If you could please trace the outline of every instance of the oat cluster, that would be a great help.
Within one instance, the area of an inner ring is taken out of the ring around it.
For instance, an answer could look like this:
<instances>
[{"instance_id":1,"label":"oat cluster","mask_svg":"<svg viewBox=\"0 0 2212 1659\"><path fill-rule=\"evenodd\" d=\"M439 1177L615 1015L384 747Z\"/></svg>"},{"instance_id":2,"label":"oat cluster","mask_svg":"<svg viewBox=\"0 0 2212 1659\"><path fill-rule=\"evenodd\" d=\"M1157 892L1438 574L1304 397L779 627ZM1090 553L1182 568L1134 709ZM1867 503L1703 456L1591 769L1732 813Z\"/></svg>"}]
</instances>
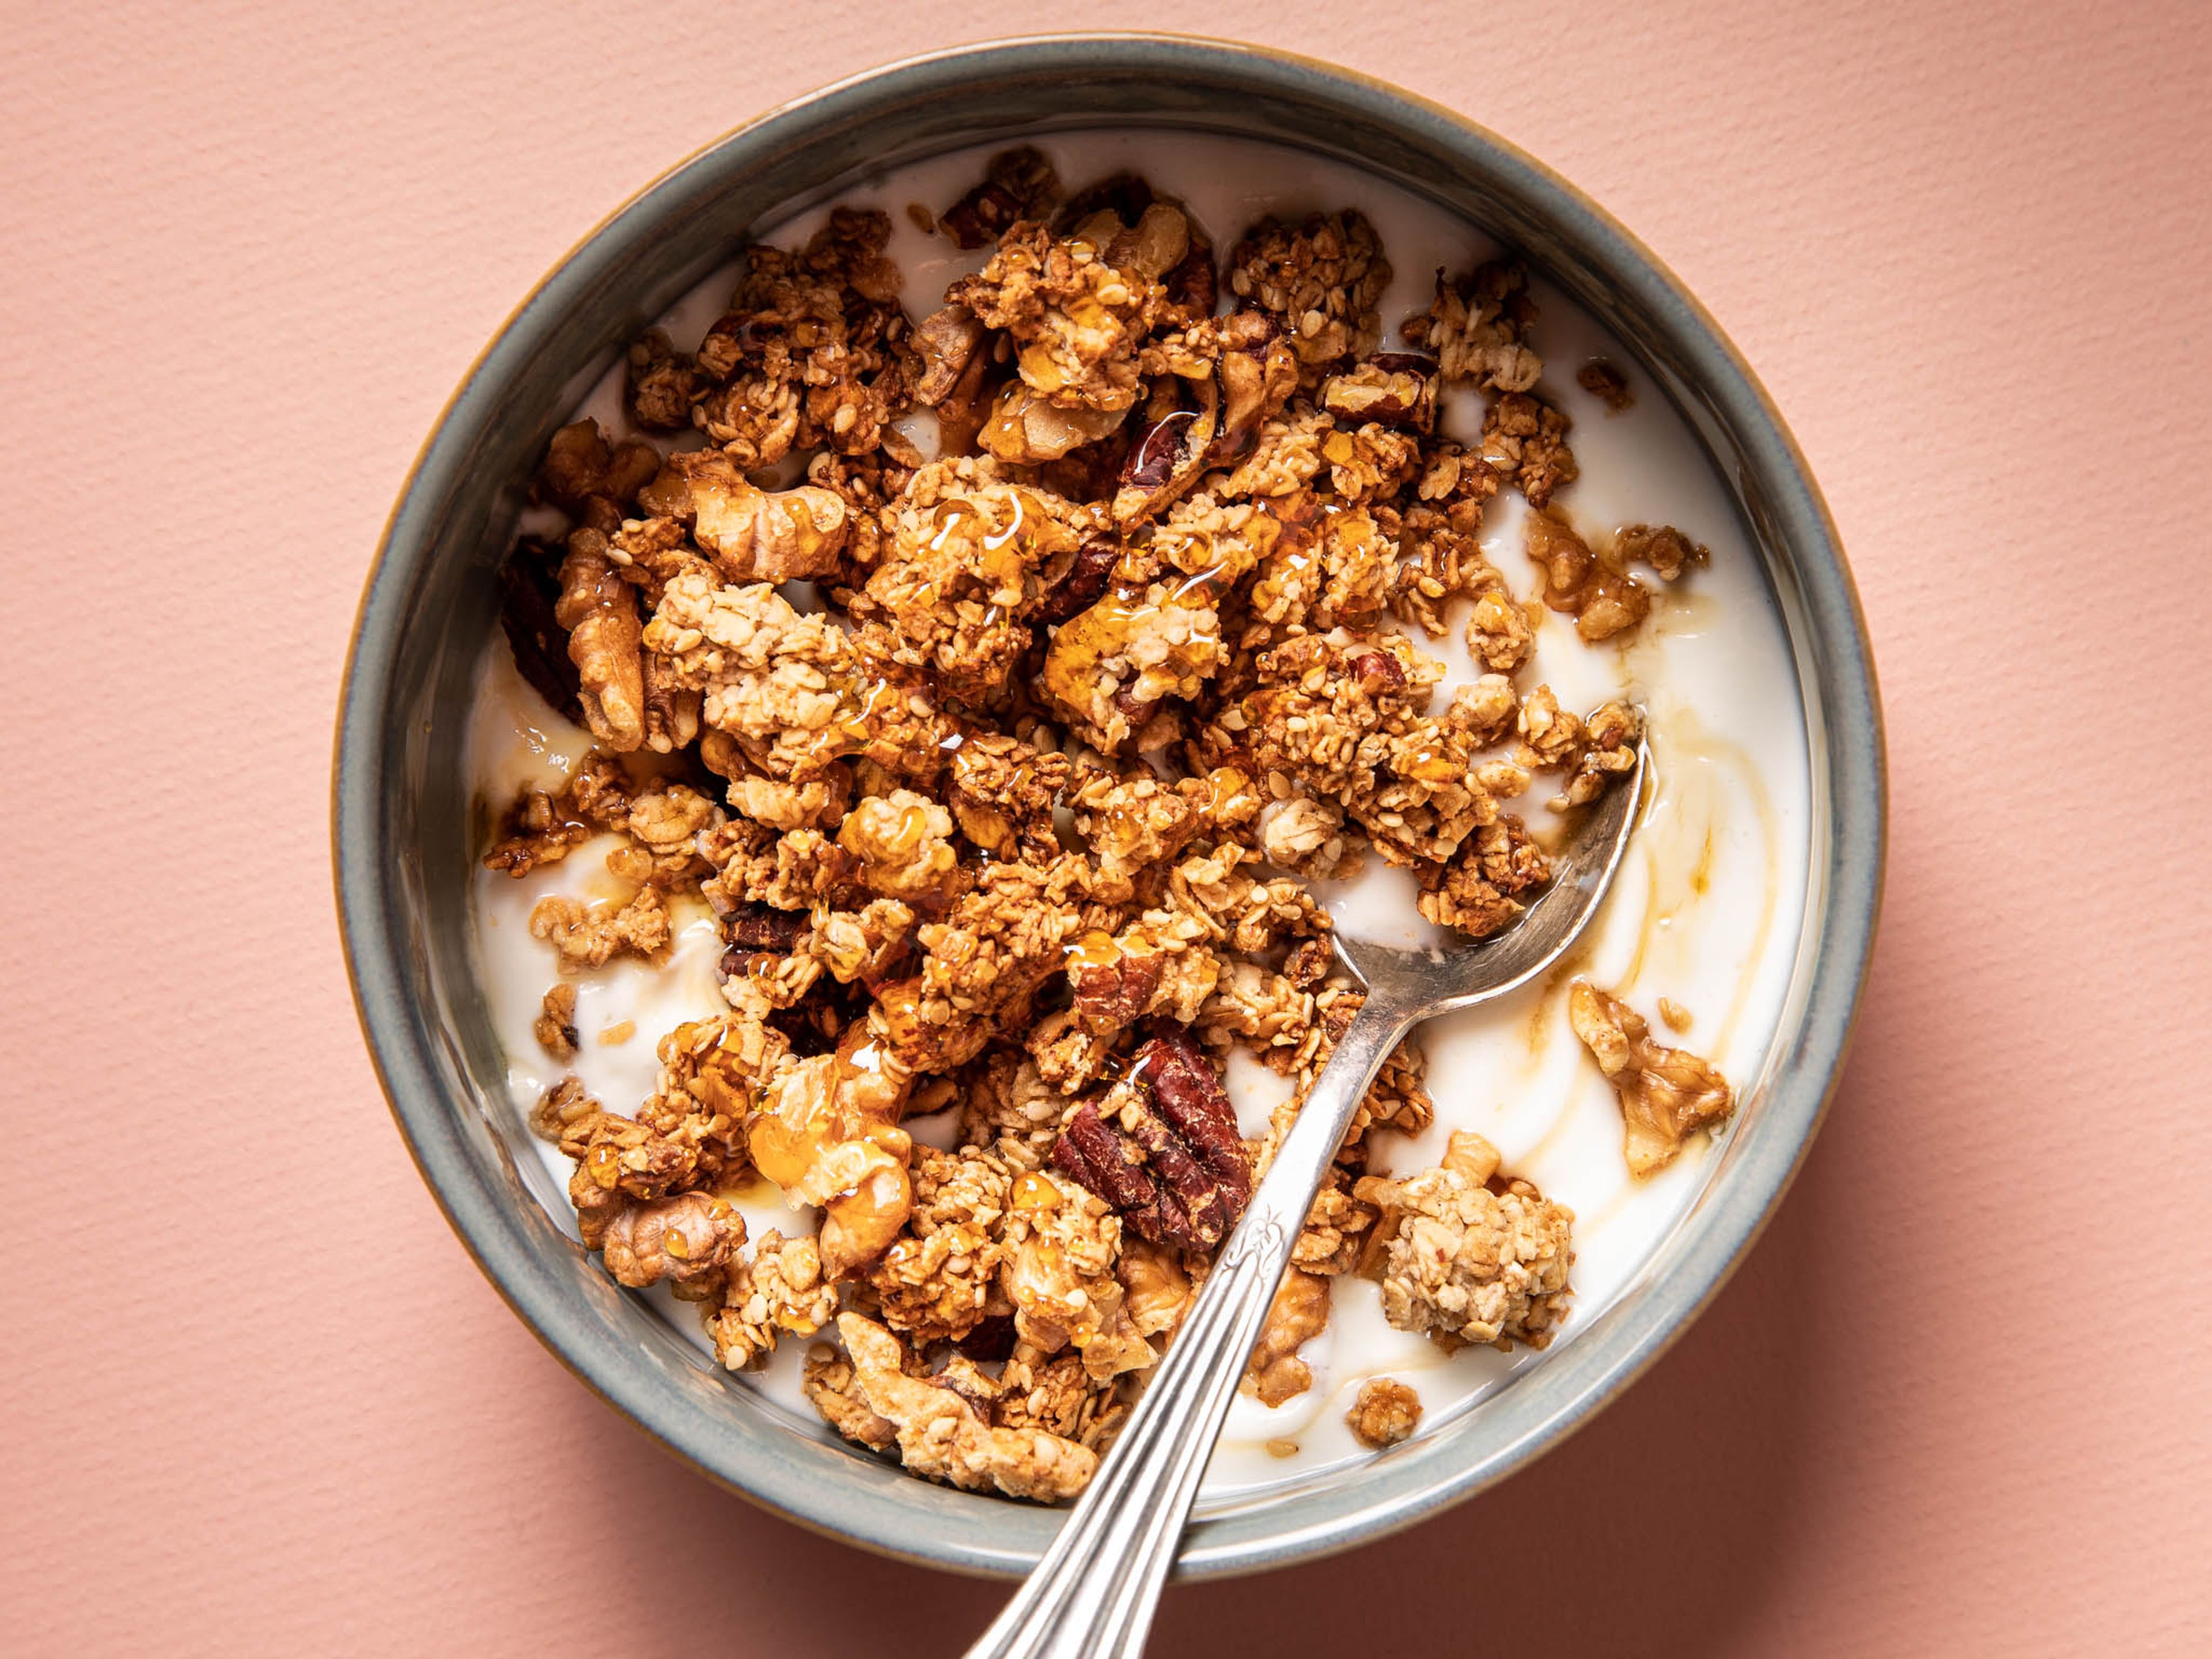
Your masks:
<instances>
[{"instance_id":1,"label":"oat cluster","mask_svg":"<svg viewBox=\"0 0 2212 1659\"><path fill-rule=\"evenodd\" d=\"M1381 351L1386 250L1358 210L1246 228L1224 254L1182 208L1139 178L1115 177L1066 199L1042 156L1002 155L966 198L916 221L988 256L919 323L902 310L884 216L840 208L801 248L755 248L727 312L690 351L655 331L629 350L626 435L581 421L555 435L535 490L571 527L519 544L501 571L507 633L523 675L597 743L565 786L507 806L485 862L518 877L611 835L623 902L544 898L529 922L560 971L536 1029L556 1060L577 1053L574 974L665 952L678 908L702 898L722 930L725 1012L659 1035L658 1087L625 1115L563 1079L534 1118L569 1158L584 1239L618 1281L698 1301L719 1357L733 1370L811 1338L805 1390L837 1431L951 1485L1050 1501L1080 1490L1249 1200L1255 1176L1358 1006L1308 882L1384 860L1413 872L1426 917L1477 936L1507 927L1551 872L1540 838L1507 805L1546 775L1568 811L1632 763L1640 717L1619 702L1579 714L1522 677L1547 606L1595 641L1633 627L1650 606L1630 559L1672 579L1704 553L1672 529L1583 543L1553 501L1576 476L1566 416L1543 398L1525 276L1509 264L1439 279L1433 307L1403 326L1421 351ZM1298 1347L1325 1326L1335 1278L1370 1272L1394 1322L1446 1342L1544 1342L1565 1305L1571 1216L1455 1143L1443 1167L1396 1182L1372 1173L1377 1134L1430 1121L1420 1054L1409 1046L1378 1077L1311 1214L1246 1384L1272 1403L1310 1386ZM1533 601L1480 550L1485 506L1505 489L1532 505ZM1296 1083L1265 1136L1243 1138L1221 1079L1237 1046ZM731 1197L763 1181L819 1218L752 1241ZM1410 1433L1419 1403L1395 1383L1362 1401L1354 1426L1377 1446ZM1454 383L1488 400L1478 442L1443 435L1437 396ZM1457 687L1418 642L1458 626L1482 672Z\"/></svg>"}]
</instances>

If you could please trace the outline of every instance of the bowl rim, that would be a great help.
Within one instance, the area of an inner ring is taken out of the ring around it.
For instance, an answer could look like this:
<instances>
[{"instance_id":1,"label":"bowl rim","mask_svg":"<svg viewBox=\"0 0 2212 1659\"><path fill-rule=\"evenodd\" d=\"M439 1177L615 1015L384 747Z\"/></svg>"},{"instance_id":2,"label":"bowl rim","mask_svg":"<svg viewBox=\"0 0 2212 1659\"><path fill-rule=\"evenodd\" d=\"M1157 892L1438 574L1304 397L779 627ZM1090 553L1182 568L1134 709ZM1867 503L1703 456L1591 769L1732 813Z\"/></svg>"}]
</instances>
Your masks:
<instances>
[{"instance_id":1,"label":"bowl rim","mask_svg":"<svg viewBox=\"0 0 2212 1659\"><path fill-rule=\"evenodd\" d=\"M1833 1097L1863 994L1881 908L1887 837L1886 747L1871 645L1835 527L1802 455L1760 381L1711 317L1660 259L1577 188L1486 128L1423 97L1359 72L1263 46L1158 32L1097 32L1000 39L898 59L784 103L708 143L645 185L589 230L502 322L450 397L406 476L366 580L346 661L334 744L331 830L338 921L356 1007L375 1070L409 1152L457 1236L519 1318L576 1377L646 1435L722 1486L813 1531L916 1563L999 1577L1026 1571L1056 1528L1060 1512L979 1498L954 1528L896 1491L939 1492L915 1480L824 1487L819 1469L774 1457L732 1461L729 1434L710 1435L681 1402L586 1337L563 1291L533 1267L506 1212L514 1202L465 1146L423 1024L411 1016L405 943L383 842L380 784L391 758L389 688L415 580L436 553L439 507L498 382L610 258L611 234L644 225L698 168L738 173L774 146L862 114L888 95L949 92L994 73L1097 68L1198 76L1328 103L1455 154L1525 201L1662 329L1702 395L1729 421L1743 465L1765 483L1773 523L1755 538L1788 547L1807 641L1792 641L1801 674L1816 678L1824 720L1808 723L1818 812L1825 763L1826 864L1815 863L1820 919L1796 1026L1778 1030L1792 1057L1767 1085L1759 1145L1700 1203L1706 1214L1670 1273L1637 1293L1638 1317L1578 1340L1530 1376L1574 1368L1510 1437L1443 1470L1379 1459L1357 1480L1197 1520L1185 1534L1178 1577L1224 1576L1285 1565L1376 1540L1498 1482L1588 1422L1679 1339L1739 1265L1795 1177Z\"/></svg>"}]
</instances>

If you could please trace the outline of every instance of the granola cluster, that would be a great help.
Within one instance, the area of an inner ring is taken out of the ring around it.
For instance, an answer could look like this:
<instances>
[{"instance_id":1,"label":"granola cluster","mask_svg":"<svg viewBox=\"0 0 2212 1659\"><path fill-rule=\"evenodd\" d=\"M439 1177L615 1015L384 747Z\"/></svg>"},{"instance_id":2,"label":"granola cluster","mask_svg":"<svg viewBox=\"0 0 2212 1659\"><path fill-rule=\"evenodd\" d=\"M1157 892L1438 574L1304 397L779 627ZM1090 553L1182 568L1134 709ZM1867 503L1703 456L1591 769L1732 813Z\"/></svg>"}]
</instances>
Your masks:
<instances>
[{"instance_id":1,"label":"granola cluster","mask_svg":"<svg viewBox=\"0 0 2212 1659\"><path fill-rule=\"evenodd\" d=\"M1620 702L1577 715L1521 674L1547 605L1597 640L1641 618L1632 557L1670 580L1704 555L1676 531L1641 527L1591 550L1555 506L1531 516L1541 602L1523 602L1478 547L1486 504L1510 489L1540 510L1576 476L1565 416L1540 398L1525 275L1499 264L1447 281L1404 333L1425 352L1381 350L1389 261L1358 210L1249 227L1220 264L1207 231L1143 179L1117 176L1066 200L1048 162L1017 150L957 203L915 220L985 257L918 323L903 310L884 215L842 208L800 248L755 247L727 311L691 351L650 332L628 355L627 436L582 420L556 434L535 494L570 519L566 537L520 543L501 572L507 632L523 675L597 743L560 791L528 793L506 811L484 862L517 877L599 844L624 899L543 898L529 922L563 975L666 953L679 911L714 916L726 1010L660 1036L656 1090L626 1116L563 1079L533 1119L570 1158L583 1237L619 1281L696 1300L723 1364L758 1367L784 1340L836 1334L806 1359L806 1393L837 1431L951 1485L1050 1501L1080 1490L1243 1210L1272 1149L1358 1006L1307 879L1352 875L1370 857L1411 870L1428 918L1477 937L1505 927L1551 874L1544 848L1508 804L1548 773L1565 811L1632 765L1641 719ZM1393 1321L1447 1341L1545 1341L1565 1301L1569 1212L1454 1156L1406 1182L1370 1174L1377 1135L1429 1122L1419 1052L1408 1044L1378 1077L1301 1237L1247 1382L1271 1404L1311 1385L1298 1348L1326 1325L1334 1279L1371 1273ZM1243 1136L1222 1080L1237 1046L1294 1083L1263 1136ZM1419 1403L1396 1384L1362 1399L1355 1426L1376 1446L1410 1433ZM750 1240L732 1197L763 1181L813 1221ZM1437 637L1462 614L1481 677L1458 687L1399 624ZM1439 389L1451 382L1490 399L1478 440L1438 430ZM558 1060L576 1054L574 991L547 994L538 1040ZM908 1124L944 1114L950 1145L918 1146ZM1633 1037L1625 1066L1667 1072Z\"/></svg>"}]
</instances>

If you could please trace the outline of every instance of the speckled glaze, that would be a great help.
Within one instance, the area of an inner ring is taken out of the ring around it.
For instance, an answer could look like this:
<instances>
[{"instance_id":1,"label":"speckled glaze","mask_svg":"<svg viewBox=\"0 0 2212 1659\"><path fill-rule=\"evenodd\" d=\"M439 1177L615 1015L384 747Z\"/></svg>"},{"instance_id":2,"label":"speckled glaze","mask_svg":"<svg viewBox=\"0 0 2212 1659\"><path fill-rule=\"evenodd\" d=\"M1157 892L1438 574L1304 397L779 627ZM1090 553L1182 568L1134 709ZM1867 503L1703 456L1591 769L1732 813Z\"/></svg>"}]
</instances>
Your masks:
<instances>
[{"instance_id":1,"label":"speckled glaze","mask_svg":"<svg viewBox=\"0 0 2212 1659\"><path fill-rule=\"evenodd\" d=\"M841 82L763 117L672 169L605 221L520 307L469 373L426 445L392 514L359 614L338 726L332 822L339 906L359 1013L400 1129L454 1228L515 1311L585 1383L672 1450L732 1488L801 1523L887 1553L972 1573L1018 1575L1037 1559L1060 1516L920 1482L723 1382L676 1333L611 1283L523 1188L514 1161L528 1133L506 1101L502 1061L469 967L470 794L460 757L477 658L497 617L492 573L521 502L519 489L554 428L633 335L744 243L750 225L838 193L854 176L965 144L1119 123L1188 127L1267 138L1359 164L1481 224L1518 249L1624 339L1707 444L1762 556L1795 648L1811 738L1814 819L1808 911L1777 1049L1702 1197L1633 1287L1587 1328L1476 1411L1366 1462L1255 1496L1201 1505L1183 1540L1181 1574L1212 1577L1280 1565L1376 1538L1492 1485L1576 1429L1650 1364L1719 1288L1780 1200L1820 1124L1848 1042L1877 921L1884 854L1885 779L1880 708L1862 617L1831 520L1801 456L1759 384L1707 314L1644 247L1569 185L1480 126L1399 90L1333 67L1246 46L1160 35L1087 35L1003 42L916 59Z\"/></svg>"}]
</instances>

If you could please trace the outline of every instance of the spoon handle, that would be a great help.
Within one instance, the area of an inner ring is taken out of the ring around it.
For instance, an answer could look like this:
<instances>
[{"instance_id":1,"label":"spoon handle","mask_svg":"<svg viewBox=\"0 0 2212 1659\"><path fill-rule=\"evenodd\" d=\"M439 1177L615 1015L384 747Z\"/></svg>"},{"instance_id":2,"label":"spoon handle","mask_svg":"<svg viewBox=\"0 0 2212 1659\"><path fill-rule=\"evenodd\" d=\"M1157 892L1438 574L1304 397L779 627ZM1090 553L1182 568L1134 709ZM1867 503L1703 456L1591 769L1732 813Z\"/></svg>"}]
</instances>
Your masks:
<instances>
[{"instance_id":1,"label":"spoon handle","mask_svg":"<svg viewBox=\"0 0 2212 1659\"><path fill-rule=\"evenodd\" d=\"M1338 1043L1179 1331L1108 1455L1046 1554L1001 1614L969 1650L969 1659L1132 1659L1141 1653L1155 1607L1214 1443L1316 1193L1373 1076L1412 1022L1409 1011L1371 993Z\"/></svg>"}]
</instances>

